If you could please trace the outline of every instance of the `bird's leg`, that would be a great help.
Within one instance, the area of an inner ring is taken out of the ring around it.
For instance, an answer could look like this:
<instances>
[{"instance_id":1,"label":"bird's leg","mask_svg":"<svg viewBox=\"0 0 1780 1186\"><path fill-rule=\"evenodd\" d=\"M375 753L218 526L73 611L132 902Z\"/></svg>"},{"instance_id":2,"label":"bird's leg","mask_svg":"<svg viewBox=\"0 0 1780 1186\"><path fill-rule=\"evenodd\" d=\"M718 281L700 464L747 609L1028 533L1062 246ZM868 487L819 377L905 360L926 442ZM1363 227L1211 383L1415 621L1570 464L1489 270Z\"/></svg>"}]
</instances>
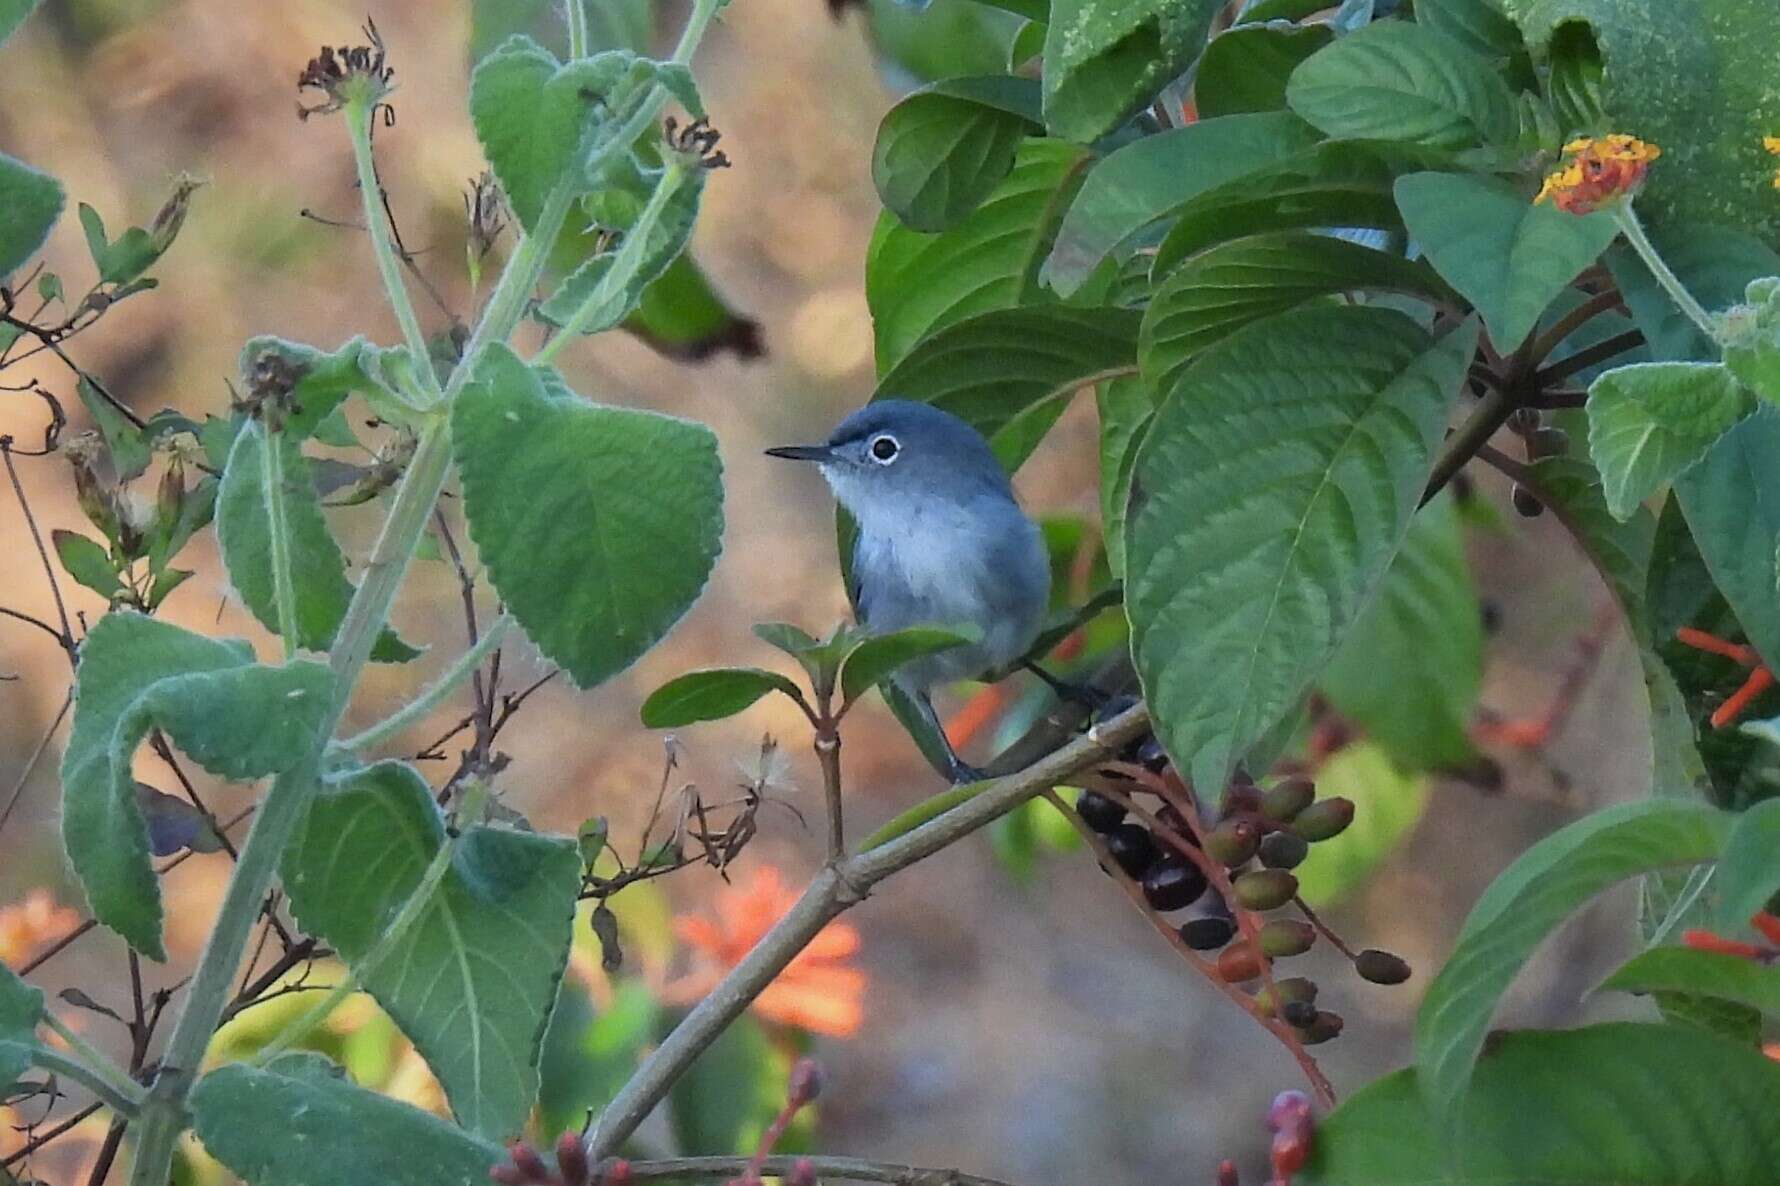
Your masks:
<instances>
[{"instance_id":1,"label":"bird's leg","mask_svg":"<svg viewBox=\"0 0 1780 1186\"><path fill-rule=\"evenodd\" d=\"M957 785L981 781L989 777L986 772L963 761L953 747L927 693L923 691L910 696L943 748L946 768L940 772Z\"/></svg>"},{"instance_id":2,"label":"bird's leg","mask_svg":"<svg viewBox=\"0 0 1780 1186\"><path fill-rule=\"evenodd\" d=\"M1038 677L1043 682L1063 701L1078 704L1090 709L1100 709L1110 700L1109 696L1088 685L1071 683L1054 676L1033 660L1020 660L1019 665Z\"/></svg>"}]
</instances>

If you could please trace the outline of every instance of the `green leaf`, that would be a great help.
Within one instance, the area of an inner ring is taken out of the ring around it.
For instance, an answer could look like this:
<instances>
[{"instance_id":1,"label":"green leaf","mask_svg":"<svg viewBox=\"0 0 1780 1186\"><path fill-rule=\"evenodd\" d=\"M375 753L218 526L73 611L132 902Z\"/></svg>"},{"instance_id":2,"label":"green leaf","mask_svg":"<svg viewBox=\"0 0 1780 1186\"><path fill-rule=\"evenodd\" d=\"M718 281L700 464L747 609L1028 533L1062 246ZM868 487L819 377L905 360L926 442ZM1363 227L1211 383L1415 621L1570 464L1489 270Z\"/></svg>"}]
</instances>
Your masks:
<instances>
[{"instance_id":1,"label":"green leaf","mask_svg":"<svg viewBox=\"0 0 1780 1186\"><path fill-rule=\"evenodd\" d=\"M1601 98L1609 128L1630 131L1664 149L1638 199L1638 211L1649 223L1670 225L1683 237L1709 226L1750 230L1771 245L1780 243L1780 210L1770 185L1775 162L1762 148L1762 138L1780 128L1780 88L1771 65L1780 58L1780 25L1768 0L1695 0L1675 5L1647 0L1504 0L1503 9L1519 23L1529 46L1541 51L1568 25L1586 21L1606 61Z\"/></svg>"},{"instance_id":2,"label":"green leaf","mask_svg":"<svg viewBox=\"0 0 1780 1186\"><path fill-rule=\"evenodd\" d=\"M1339 749L1317 768L1315 775L1319 797L1342 796L1357 804L1353 823L1336 837L1314 844L1307 859L1294 872L1299 880L1300 894L1316 908L1334 903L1361 886L1405 841L1423 815L1432 786L1429 777L1405 771L1379 743L1362 740Z\"/></svg>"},{"instance_id":3,"label":"green leaf","mask_svg":"<svg viewBox=\"0 0 1780 1186\"><path fill-rule=\"evenodd\" d=\"M1588 388L1589 451L1602 476L1609 512L1622 520L1663 485L1696 463L1724 433L1755 408L1753 399L1719 363L1664 362L1628 365L1604 373Z\"/></svg>"},{"instance_id":4,"label":"green leaf","mask_svg":"<svg viewBox=\"0 0 1780 1186\"><path fill-rule=\"evenodd\" d=\"M746 362L765 354L760 323L732 309L689 252L682 252L642 293L640 304L624 323L625 329L668 358L697 363L727 352Z\"/></svg>"},{"instance_id":5,"label":"green leaf","mask_svg":"<svg viewBox=\"0 0 1780 1186\"><path fill-rule=\"evenodd\" d=\"M1241 24L1212 39L1198 65L1194 92L1201 119L1242 113L1280 110L1286 107L1286 84L1295 67L1333 40L1334 34L1327 24L1296 26Z\"/></svg>"},{"instance_id":6,"label":"green leaf","mask_svg":"<svg viewBox=\"0 0 1780 1186\"><path fill-rule=\"evenodd\" d=\"M1322 676L1321 689L1341 714L1355 721L1398 762L1412 771L1456 767L1476 756L1468 732L1482 683L1483 639L1481 612L1465 553L1461 518L1450 498L1441 497L1418 513L1374 600L1355 623Z\"/></svg>"},{"instance_id":7,"label":"green leaf","mask_svg":"<svg viewBox=\"0 0 1780 1186\"><path fill-rule=\"evenodd\" d=\"M1738 1003L1780 1017L1780 970L1741 956L1676 947L1661 947L1642 952L1620 967L1599 988L1642 994L1679 993Z\"/></svg>"},{"instance_id":8,"label":"green leaf","mask_svg":"<svg viewBox=\"0 0 1780 1186\"><path fill-rule=\"evenodd\" d=\"M108 552L102 545L76 532L57 529L52 531L53 545L63 567L75 581L108 601L123 589Z\"/></svg>"},{"instance_id":9,"label":"green leaf","mask_svg":"<svg viewBox=\"0 0 1780 1186\"><path fill-rule=\"evenodd\" d=\"M386 761L354 772L320 790L284 859L281 876L297 922L335 948L429 1063L461 1123L478 1136L498 1139L518 1133L538 1093L537 1067L543 1036L568 956L581 864L575 840L487 825L472 825L456 841L447 872L404 937L368 967L363 963L448 837L429 787L412 766Z\"/></svg>"},{"instance_id":10,"label":"green leaf","mask_svg":"<svg viewBox=\"0 0 1780 1186\"><path fill-rule=\"evenodd\" d=\"M1139 315L1137 311L1052 305L984 313L950 326L918 343L880 382L874 398L912 398L938 406L962 418L987 437L1003 465L1013 470L1028 457L1044 432L1034 432L1029 417L1048 415L1044 430L1081 386L1111 372L1135 371Z\"/></svg>"},{"instance_id":11,"label":"green leaf","mask_svg":"<svg viewBox=\"0 0 1780 1186\"><path fill-rule=\"evenodd\" d=\"M0 0L0 44L4 43L36 8L40 0ZM4 274L5 269L0 267L0 274Z\"/></svg>"},{"instance_id":12,"label":"green leaf","mask_svg":"<svg viewBox=\"0 0 1780 1186\"><path fill-rule=\"evenodd\" d=\"M1144 382L1134 375L1097 384L1096 395L1099 429L1100 501L1102 534L1111 577L1122 580L1125 572L1125 524L1138 449L1154 415L1154 406Z\"/></svg>"},{"instance_id":13,"label":"green leaf","mask_svg":"<svg viewBox=\"0 0 1780 1186\"><path fill-rule=\"evenodd\" d=\"M1069 201L1092 157L1084 149L1055 140L1028 140L1017 150L1013 170L967 218L943 233L932 235L909 230L888 212L880 218L866 256L866 296L873 320L879 374L889 371L918 341L964 318L992 310L1045 302L1050 296L1037 284L1037 275Z\"/></svg>"},{"instance_id":14,"label":"green leaf","mask_svg":"<svg viewBox=\"0 0 1780 1186\"><path fill-rule=\"evenodd\" d=\"M1151 275L1165 276L1183 261L1212 245L1245 236L1297 228L1359 227L1400 231L1402 223L1392 196L1392 167L1370 146L1327 142L1284 161L1207 191L1180 206L1174 225L1156 250Z\"/></svg>"},{"instance_id":15,"label":"green leaf","mask_svg":"<svg viewBox=\"0 0 1780 1186\"><path fill-rule=\"evenodd\" d=\"M44 1012L44 998L41 990L24 982L5 965L0 963L0 1093L4 1093L31 1064L33 1053L38 1044L34 1033Z\"/></svg>"},{"instance_id":16,"label":"green leaf","mask_svg":"<svg viewBox=\"0 0 1780 1186\"><path fill-rule=\"evenodd\" d=\"M1729 816L1697 803L1658 799L1616 805L1596 812L1566 826L1529 849L1495 880L1472 910L1445 965L1423 999L1416 1025L1416 1075L1434 1113L1448 1117L1460 1106L1499 999L1537 946L1562 922L1601 891L1625 879L1656 870L1701 863L1716 857L1732 822ZM1500 1055L1492 1054L1483 1064L1486 1068Z\"/></svg>"},{"instance_id":17,"label":"green leaf","mask_svg":"<svg viewBox=\"0 0 1780 1186\"><path fill-rule=\"evenodd\" d=\"M72 732L62 762L64 845L96 918L153 959L164 959L160 892L149 857L146 828L137 805L131 767L136 748L151 728L159 728L206 771L231 780L245 780L289 770L317 749L332 705L332 680L326 666L304 661L273 667L256 665L246 642L209 639L130 611L113 611L97 622L82 644Z\"/></svg>"},{"instance_id":18,"label":"green leaf","mask_svg":"<svg viewBox=\"0 0 1780 1186\"><path fill-rule=\"evenodd\" d=\"M1717 227L1653 228L1649 235L1659 255L1689 290L1708 309L1721 309L1740 303L1751 280L1780 271L1780 254L1750 235ZM1621 244L1607 254L1606 261L1637 327L1643 333L1655 360L1689 360L1714 357L1719 349L1675 303L1633 250Z\"/></svg>"},{"instance_id":19,"label":"green leaf","mask_svg":"<svg viewBox=\"0 0 1780 1186\"><path fill-rule=\"evenodd\" d=\"M686 673L661 686L641 706L641 720L648 728L676 728L697 722L723 719L741 712L769 693L777 691L801 701L801 692L793 682L780 674L756 668L721 668Z\"/></svg>"},{"instance_id":20,"label":"green leaf","mask_svg":"<svg viewBox=\"0 0 1780 1186\"><path fill-rule=\"evenodd\" d=\"M92 416L110 452L117 478L121 482L131 481L145 472L152 458L151 449L142 432L83 375L77 382L77 393L83 405Z\"/></svg>"},{"instance_id":21,"label":"green leaf","mask_svg":"<svg viewBox=\"0 0 1780 1186\"><path fill-rule=\"evenodd\" d=\"M1113 151L1093 167L1069 208L1041 274L1044 282L1065 298L1080 289L1105 258L1148 227L1178 211L1196 197L1229 183L1282 163L1317 143L1316 131L1290 112L1266 112L1214 118L1142 138Z\"/></svg>"},{"instance_id":22,"label":"green leaf","mask_svg":"<svg viewBox=\"0 0 1780 1186\"><path fill-rule=\"evenodd\" d=\"M1004 67L1009 47L1021 22L1020 17L1000 6L968 0L937 0L919 9L901 0L865 0L870 39L880 58L900 68L917 81L930 81L966 75L991 73Z\"/></svg>"},{"instance_id":23,"label":"green leaf","mask_svg":"<svg viewBox=\"0 0 1780 1186\"><path fill-rule=\"evenodd\" d=\"M1334 651L1390 564L1422 493L1436 444L1476 344L1474 321L1436 343L1402 314L1364 307L1312 307L1251 324L1207 351L1185 371L1158 413L1139 454L1126 536L1127 602L1135 663L1164 745L1196 787L1221 789L1242 755L1291 709Z\"/></svg>"},{"instance_id":24,"label":"green leaf","mask_svg":"<svg viewBox=\"0 0 1780 1186\"><path fill-rule=\"evenodd\" d=\"M1206 34L1223 0L1052 0L1044 49L1044 122L1052 135L1086 144L1114 130L1152 100L1156 93L1188 68L1204 46Z\"/></svg>"},{"instance_id":25,"label":"green leaf","mask_svg":"<svg viewBox=\"0 0 1780 1186\"><path fill-rule=\"evenodd\" d=\"M62 187L58 180L0 152L0 279L4 279L38 251L62 211L65 199Z\"/></svg>"},{"instance_id":26,"label":"green leaf","mask_svg":"<svg viewBox=\"0 0 1780 1186\"><path fill-rule=\"evenodd\" d=\"M1445 35L1471 52L1480 56L1506 60L1525 52L1518 28L1502 11L1498 0L1418 0L1415 11L1416 23Z\"/></svg>"},{"instance_id":27,"label":"green leaf","mask_svg":"<svg viewBox=\"0 0 1780 1186\"><path fill-rule=\"evenodd\" d=\"M491 1168L505 1160L502 1149L416 1107L353 1085L339 1068L319 1054L297 1053L278 1056L262 1068L237 1063L220 1067L198 1080L190 1099L193 1128L207 1151L251 1186L319 1186L323 1183L351 1181L390 1186L435 1186L486 1181Z\"/></svg>"},{"instance_id":28,"label":"green leaf","mask_svg":"<svg viewBox=\"0 0 1780 1186\"><path fill-rule=\"evenodd\" d=\"M282 432L297 442L313 435L351 393L371 391L375 386L361 367L369 348L363 337L354 337L332 352L268 335L251 337L239 351L238 368L245 387L254 388L256 376L278 375L292 380L288 401L293 408L284 419Z\"/></svg>"},{"instance_id":29,"label":"green leaf","mask_svg":"<svg viewBox=\"0 0 1780 1186\"><path fill-rule=\"evenodd\" d=\"M602 1110L634 1072L642 1056L654 1042L661 1008L645 983L635 979L621 979L596 1016L586 991L574 981L566 981L544 1041L540 1070L539 1127L542 1132L559 1132L580 1127L589 1111Z\"/></svg>"},{"instance_id":30,"label":"green leaf","mask_svg":"<svg viewBox=\"0 0 1780 1186\"><path fill-rule=\"evenodd\" d=\"M676 1148L689 1155L717 1156L754 1146L784 1103L785 1068L758 1022L745 1015L725 1029L674 1084L668 1097L669 1119Z\"/></svg>"},{"instance_id":31,"label":"green leaf","mask_svg":"<svg viewBox=\"0 0 1780 1186\"><path fill-rule=\"evenodd\" d=\"M1189 259L1157 288L1146 311L1140 335L1139 362L1146 382L1159 394L1171 390L1181 371L1206 348L1245 325L1327 295L1360 290L1403 293L1437 299L1450 299L1450 290L1427 265L1332 237L1303 231L1286 231L1225 242Z\"/></svg>"},{"instance_id":32,"label":"green leaf","mask_svg":"<svg viewBox=\"0 0 1780 1186\"><path fill-rule=\"evenodd\" d=\"M1519 130L1514 100L1496 67L1452 39L1421 25L1389 21L1376 23L1337 40L1298 66L1288 83L1287 100L1293 111L1331 137L1398 141L1446 150L1459 150L1486 145L1512 145Z\"/></svg>"},{"instance_id":33,"label":"green leaf","mask_svg":"<svg viewBox=\"0 0 1780 1186\"><path fill-rule=\"evenodd\" d=\"M944 231L964 219L992 193L1011 170L1017 149L1027 136L1041 132L1038 81L1004 75L952 78L917 90L893 107L880 124L872 160L873 181L884 205L911 229L928 232Z\"/></svg>"},{"instance_id":34,"label":"green leaf","mask_svg":"<svg viewBox=\"0 0 1780 1186\"><path fill-rule=\"evenodd\" d=\"M704 168L695 167L685 174L668 197L655 222L647 228L636 267L628 281L606 295L601 306L586 323L582 332L590 335L613 328L640 307L645 292L684 251L691 237L700 203L705 176ZM539 318L554 325L565 325L585 302L594 296L619 257L620 246L592 256L575 269L537 310Z\"/></svg>"},{"instance_id":35,"label":"green leaf","mask_svg":"<svg viewBox=\"0 0 1780 1186\"><path fill-rule=\"evenodd\" d=\"M1714 583L1723 594L1751 643L1770 666L1780 669L1780 599L1777 595L1776 540L1780 540L1780 409L1764 402L1752 413L1725 433L1700 461L1674 480L1673 491Z\"/></svg>"},{"instance_id":36,"label":"green leaf","mask_svg":"<svg viewBox=\"0 0 1780 1186\"><path fill-rule=\"evenodd\" d=\"M1496 1039L1451 1120L1423 1100L1415 1071L1395 1073L1356 1092L1330 1116L1319 1121L1311 1160L1293 1181L1304 1186L1673 1186L1679 1183L1757 1186L1771 1181L1780 1138L1774 1127L1749 1118L1771 1116L1780 1104L1780 1069L1755 1049L1689 1028L1649 1024L1615 1023L1559 1032L1509 1032Z\"/></svg>"},{"instance_id":37,"label":"green leaf","mask_svg":"<svg viewBox=\"0 0 1780 1186\"><path fill-rule=\"evenodd\" d=\"M1394 190L1406 226L1437 271L1481 312L1496 350L1506 355L1520 346L1548 307L1581 271L1593 264L1618 233L1611 216L1600 212L1584 216L1565 213L1548 204L1534 204L1524 193L1494 180L1467 175L1426 172L1399 178Z\"/></svg>"},{"instance_id":38,"label":"green leaf","mask_svg":"<svg viewBox=\"0 0 1780 1186\"><path fill-rule=\"evenodd\" d=\"M1720 858L1717 873L1717 888L1720 898L1716 927L1725 934L1739 933L1748 927L1751 917L1767 909L1770 901L1780 889L1780 799L1766 799L1738 815Z\"/></svg>"},{"instance_id":39,"label":"green leaf","mask_svg":"<svg viewBox=\"0 0 1780 1186\"><path fill-rule=\"evenodd\" d=\"M470 531L497 591L531 639L581 687L591 686L622 670L662 637L700 594L720 551L723 497L715 438L704 425L652 413L587 403L564 388L553 372L536 372L505 347L490 348L452 409L453 439Z\"/></svg>"},{"instance_id":40,"label":"green leaf","mask_svg":"<svg viewBox=\"0 0 1780 1186\"><path fill-rule=\"evenodd\" d=\"M314 651L329 651L355 589L346 576L344 558L326 523L307 461L289 435L281 431L275 441L282 454L285 541L296 598L297 646ZM217 495L215 514L218 541L229 579L244 604L261 624L276 634L279 624L272 564L273 545L272 526L265 499L267 435L261 421L251 421L236 435ZM372 649L373 659L403 663L422 654L386 629Z\"/></svg>"},{"instance_id":41,"label":"green leaf","mask_svg":"<svg viewBox=\"0 0 1780 1186\"><path fill-rule=\"evenodd\" d=\"M845 700L852 701L887 679L901 666L917 658L980 641L980 632L972 627L940 627L916 626L889 633L870 635L850 651L840 668L840 684Z\"/></svg>"}]
</instances>

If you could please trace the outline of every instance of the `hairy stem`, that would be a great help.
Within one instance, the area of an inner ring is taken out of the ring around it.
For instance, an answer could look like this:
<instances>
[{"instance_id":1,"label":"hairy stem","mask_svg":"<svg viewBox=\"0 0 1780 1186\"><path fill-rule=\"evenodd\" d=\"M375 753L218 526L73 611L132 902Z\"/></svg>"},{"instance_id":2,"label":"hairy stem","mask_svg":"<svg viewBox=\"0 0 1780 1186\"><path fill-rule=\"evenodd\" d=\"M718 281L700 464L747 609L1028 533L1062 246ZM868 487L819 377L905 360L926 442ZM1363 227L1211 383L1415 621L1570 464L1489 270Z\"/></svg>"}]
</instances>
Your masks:
<instances>
[{"instance_id":1,"label":"hairy stem","mask_svg":"<svg viewBox=\"0 0 1780 1186\"><path fill-rule=\"evenodd\" d=\"M601 1114L590 1141L589 1154L596 1160L609 1154L634 1131L684 1071L830 921L865 898L873 885L958 841L1077 772L1105 759L1149 728L1148 711L1141 703L1032 764L1028 769L985 784L978 793L952 809L875 848L823 866L793 907L657 1047Z\"/></svg>"},{"instance_id":2,"label":"hairy stem","mask_svg":"<svg viewBox=\"0 0 1780 1186\"><path fill-rule=\"evenodd\" d=\"M271 565L278 623L284 658L287 662L294 658L298 643L296 599L290 552L280 434L262 422L261 427L264 446L262 493L267 510Z\"/></svg>"},{"instance_id":3,"label":"hairy stem","mask_svg":"<svg viewBox=\"0 0 1780 1186\"><path fill-rule=\"evenodd\" d=\"M396 736L423 720L461 684L475 672L483 659L499 644L511 620L508 615L502 614L493 621L479 640L440 674L436 681L395 713L360 733L337 743L339 749L351 751L365 750Z\"/></svg>"},{"instance_id":4,"label":"hairy stem","mask_svg":"<svg viewBox=\"0 0 1780 1186\"><path fill-rule=\"evenodd\" d=\"M346 120L352 144L368 234L384 288L424 387L434 400L439 392L436 376L431 369L426 341L402 277L400 263L385 220L381 185L377 175L371 140L371 127L375 112L375 105L361 101L348 104Z\"/></svg>"},{"instance_id":5,"label":"hairy stem","mask_svg":"<svg viewBox=\"0 0 1780 1186\"><path fill-rule=\"evenodd\" d=\"M145 1097L143 1088L124 1078L104 1060L92 1062L40 1046L32 1051L31 1062L40 1068L83 1085L115 1112L132 1119L137 1115Z\"/></svg>"},{"instance_id":6,"label":"hairy stem","mask_svg":"<svg viewBox=\"0 0 1780 1186\"><path fill-rule=\"evenodd\" d=\"M1629 200L1614 203L1612 210L1614 218L1627 241L1683 313L1714 343L1720 342L1719 331L1713 320L1661 257L1647 236Z\"/></svg>"}]
</instances>

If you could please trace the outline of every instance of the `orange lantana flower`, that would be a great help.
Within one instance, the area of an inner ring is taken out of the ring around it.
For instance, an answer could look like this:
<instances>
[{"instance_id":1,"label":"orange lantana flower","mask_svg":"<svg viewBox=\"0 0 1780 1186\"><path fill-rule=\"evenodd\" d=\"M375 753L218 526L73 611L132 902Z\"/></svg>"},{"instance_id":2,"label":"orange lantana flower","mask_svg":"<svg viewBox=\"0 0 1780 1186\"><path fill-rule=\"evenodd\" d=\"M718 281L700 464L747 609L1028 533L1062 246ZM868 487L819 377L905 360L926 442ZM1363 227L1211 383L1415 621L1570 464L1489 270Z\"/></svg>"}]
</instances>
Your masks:
<instances>
[{"instance_id":1,"label":"orange lantana flower","mask_svg":"<svg viewBox=\"0 0 1780 1186\"><path fill-rule=\"evenodd\" d=\"M1762 141L1764 149L1771 154L1780 156L1780 136L1765 136ZM1777 168L1776 173L1773 179L1773 184L1776 189L1780 189L1780 168Z\"/></svg>"},{"instance_id":2,"label":"orange lantana flower","mask_svg":"<svg viewBox=\"0 0 1780 1186\"><path fill-rule=\"evenodd\" d=\"M38 888L30 891L22 901L0 907L0 962L15 966L23 962L38 949L62 937L77 926L81 921L79 913L70 907L58 905L48 889Z\"/></svg>"},{"instance_id":3,"label":"orange lantana flower","mask_svg":"<svg viewBox=\"0 0 1780 1186\"><path fill-rule=\"evenodd\" d=\"M766 1020L824 1035L846 1037L858 1032L862 1019L866 975L848 962L859 949L859 934L849 923L830 922L755 1000L750 1008ZM664 995L672 1003L689 1004L703 997L742 959L797 900L798 894L786 886L776 868L759 868L745 883L720 888L713 903L715 918L683 915L675 920L676 935L694 951L695 968L668 986Z\"/></svg>"},{"instance_id":4,"label":"orange lantana flower","mask_svg":"<svg viewBox=\"0 0 1780 1186\"><path fill-rule=\"evenodd\" d=\"M1659 147L1626 134L1612 134L1598 138L1582 138L1565 145L1564 152L1568 158L1563 167L1547 176L1543 186L1534 201L1539 204L1549 199L1562 211L1577 214L1587 214L1616 199L1631 194L1642 184L1651 163L1661 156Z\"/></svg>"}]
</instances>

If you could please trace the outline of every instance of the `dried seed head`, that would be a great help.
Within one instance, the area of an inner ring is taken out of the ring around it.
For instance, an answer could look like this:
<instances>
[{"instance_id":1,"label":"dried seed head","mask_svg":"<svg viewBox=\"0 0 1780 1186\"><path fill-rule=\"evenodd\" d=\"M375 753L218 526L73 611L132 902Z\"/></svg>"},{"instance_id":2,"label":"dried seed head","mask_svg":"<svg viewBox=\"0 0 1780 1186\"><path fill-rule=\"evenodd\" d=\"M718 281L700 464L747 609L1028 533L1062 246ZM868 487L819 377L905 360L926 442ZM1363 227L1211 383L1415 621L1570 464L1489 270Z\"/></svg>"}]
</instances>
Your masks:
<instances>
[{"instance_id":1,"label":"dried seed head","mask_svg":"<svg viewBox=\"0 0 1780 1186\"><path fill-rule=\"evenodd\" d=\"M669 150L687 159L687 163L708 170L729 167L731 162L725 154L715 148L722 135L706 119L700 118L681 128L675 118L671 116L665 119L663 125L664 141Z\"/></svg>"},{"instance_id":2,"label":"dried seed head","mask_svg":"<svg viewBox=\"0 0 1780 1186\"><path fill-rule=\"evenodd\" d=\"M318 55L308 62L297 80L297 90L317 89L325 96L322 102L314 106L298 105L299 118L306 119L311 115L332 113L352 104L365 104L374 111L393 89L393 69L386 64L387 54L374 23L368 20L363 30L370 44L364 46L335 48L324 45Z\"/></svg>"}]
</instances>

